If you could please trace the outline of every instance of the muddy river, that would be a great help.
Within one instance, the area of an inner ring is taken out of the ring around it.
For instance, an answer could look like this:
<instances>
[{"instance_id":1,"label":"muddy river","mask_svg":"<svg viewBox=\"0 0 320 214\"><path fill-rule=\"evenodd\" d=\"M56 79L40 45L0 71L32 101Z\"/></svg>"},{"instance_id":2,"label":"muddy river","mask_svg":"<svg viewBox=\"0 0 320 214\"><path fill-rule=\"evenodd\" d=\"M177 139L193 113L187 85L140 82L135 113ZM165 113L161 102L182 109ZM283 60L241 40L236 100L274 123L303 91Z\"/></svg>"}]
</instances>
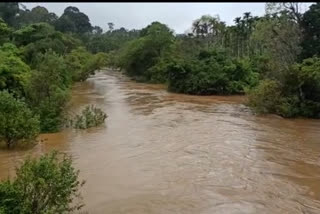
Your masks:
<instances>
[{"instance_id":1,"label":"muddy river","mask_svg":"<svg viewBox=\"0 0 320 214\"><path fill-rule=\"evenodd\" d=\"M162 214L167 213L195 214L282 213L320 213L320 120L284 119L273 115L263 116L255 116L243 103L245 98L240 96L192 96L168 93L163 86L132 82L118 72L107 71L98 73L87 81L74 85L70 111L77 112L88 104L94 104L102 108L109 115L104 126L81 131L68 130L58 133L41 135L42 142L31 149L0 150L0 178L14 175L14 169L27 154L40 154L55 149L72 154L76 168L80 169L81 178L85 179L86 183L82 190L85 204L83 211L90 213Z\"/></svg>"}]
</instances>

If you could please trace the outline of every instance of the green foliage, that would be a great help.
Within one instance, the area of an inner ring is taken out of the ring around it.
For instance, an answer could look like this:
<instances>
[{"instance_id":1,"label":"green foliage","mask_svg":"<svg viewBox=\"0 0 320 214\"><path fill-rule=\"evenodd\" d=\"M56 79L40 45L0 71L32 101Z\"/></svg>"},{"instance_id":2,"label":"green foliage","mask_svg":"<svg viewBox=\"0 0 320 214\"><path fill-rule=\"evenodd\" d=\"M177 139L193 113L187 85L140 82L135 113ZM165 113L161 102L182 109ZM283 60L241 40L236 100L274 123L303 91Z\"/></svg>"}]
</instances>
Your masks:
<instances>
[{"instance_id":1,"label":"green foliage","mask_svg":"<svg viewBox=\"0 0 320 214\"><path fill-rule=\"evenodd\" d=\"M83 73L84 69L84 65L88 60L88 59L92 57L92 54L91 54L85 50L86 49L82 47L78 47L78 48L71 51L71 53L66 56L66 63L68 67L68 70L72 71L72 75L73 80L78 80L85 79L85 75Z\"/></svg>"},{"instance_id":2,"label":"green foliage","mask_svg":"<svg viewBox=\"0 0 320 214\"><path fill-rule=\"evenodd\" d=\"M98 126L104 123L105 119L107 118L107 114L105 114L102 110L91 105L92 106L87 106L81 113L80 115L76 115L75 119L71 121L71 125L72 124L74 128L79 129L85 129Z\"/></svg>"},{"instance_id":3,"label":"green foliage","mask_svg":"<svg viewBox=\"0 0 320 214\"><path fill-rule=\"evenodd\" d=\"M91 25L87 16L73 7L66 8L65 12L58 23L56 15L49 12L46 8L38 6L34 8L30 11L25 8L19 9L18 3L0 3L0 15L7 23L0 18L0 52L0 90L6 90L15 97L24 99L28 106L35 114L39 115L41 132L56 132L62 127L64 120L63 112L70 95L71 84L75 81L83 81L96 70L108 64L108 55L104 53L98 53L94 55L83 48L78 48L83 43L77 38L83 38L87 37L91 31ZM70 19L76 30L71 32L78 35L65 34L56 30L52 25L63 24L62 19ZM9 27L15 27L14 31Z\"/></svg>"},{"instance_id":4,"label":"green foliage","mask_svg":"<svg viewBox=\"0 0 320 214\"><path fill-rule=\"evenodd\" d=\"M72 165L72 161L71 157L64 155L60 157L58 152L55 151L44 155L37 159L27 158L24 162L21 167L16 169L16 178L12 181L7 180L0 183L0 213L17 214L67 213L81 209L84 205L75 200L80 198L79 188L85 183L79 181L79 171L74 169Z\"/></svg>"},{"instance_id":5,"label":"green foliage","mask_svg":"<svg viewBox=\"0 0 320 214\"><path fill-rule=\"evenodd\" d=\"M9 38L12 31L3 20L3 19L0 18L0 45L2 45L4 43L9 41Z\"/></svg>"},{"instance_id":6,"label":"green foliage","mask_svg":"<svg viewBox=\"0 0 320 214\"><path fill-rule=\"evenodd\" d=\"M252 35L252 39L263 47L263 52L271 58L270 62L272 69L272 76L276 78L280 78L282 72L288 70L291 65L296 62L298 56L301 52L301 47L299 46L301 42L301 30L298 24L291 20L287 14L282 14L281 16L272 18L267 17L258 21L255 28L256 28Z\"/></svg>"},{"instance_id":7,"label":"green foliage","mask_svg":"<svg viewBox=\"0 0 320 214\"><path fill-rule=\"evenodd\" d=\"M39 117L34 115L31 110L27 107L25 103L15 98L7 91L0 91L0 142L5 142L9 148L11 145L20 141L25 141L29 142L34 141L37 136L39 132Z\"/></svg>"},{"instance_id":8,"label":"green foliage","mask_svg":"<svg viewBox=\"0 0 320 214\"><path fill-rule=\"evenodd\" d=\"M284 81L282 83L269 80L262 81L258 87L249 92L249 105L253 107L257 112L264 113L275 113L287 117L302 116L307 117L320 118L320 112L320 58L312 58L306 59L300 64L295 64L285 75Z\"/></svg>"},{"instance_id":9,"label":"green foliage","mask_svg":"<svg viewBox=\"0 0 320 214\"><path fill-rule=\"evenodd\" d=\"M108 56L104 53L98 53L92 56L86 60L82 70L80 78L76 80L78 80L83 81L89 77L90 75L94 74L95 71L107 65L107 58Z\"/></svg>"},{"instance_id":10,"label":"green foliage","mask_svg":"<svg viewBox=\"0 0 320 214\"><path fill-rule=\"evenodd\" d=\"M250 62L245 60L237 61L227 57L224 52L214 50L214 51L201 51L198 58L191 61L178 61L173 63L168 67L169 79L169 90L182 93L205 95L212 94L226 94L243 93L245 88L254 86L257 82L258 78L257 73L253 72Z\"/></svg>"},{"instance_id":11,"label":"green foliage","mask_svg":"<svg viewBox=\"0 0 320 214\"><path fill-rule=\"evenodd\" d=\"M147 81L149 81L153 78L150 75L155 68L151 69L151 72L148 72L148 68L149 69L157 64L160 60L162 56L166 54L172 47L174 40L172 32L167 26L158 22L154 22L142 30L140 35L141 37L128 43L127 45L121 52L119 63L121 68L125 69L128 75L138 77Z\"/></svg>"},{"instance_id":12,"label":"green foliage","mask_svg":"<svg viewBox=\"0 0 320 214\"><path fill-rule=\"evenodd\" d=\"M21 28L22 25L22 27L26 25L38 23L43 22L45 22L49 24L54 24L58 18L56 14L52 13L49 12L45 7L37 6L29 10L20 10L19 15L16 19L16 20Z\"/></svg>"},{"instance_id":13,"label":"green foliage","mask_svg":"<svg viewBox=\"0 0 320 214\"><path fill-rule=\"evenodd\" d=\"M309 10L304 13L302 19L302 25L304 32L304 39L302 43L303 50L301 54L301 58L304 58L313 57L314 55L319 56L320 54L320 40L319 36L320 28L320 12L319 14L320 7L320 3L318 2L312 5L311 5Z\"/></svg>"},{"instance_id":14,"label":"green foliage","mask_svg":"<svg viewBox=\"0 0 320 214\"><path fill-rule=\"evenodd\" d=\"M13 33L14 38L17 45L26 45L30 43L32 43L50 36L54 33L54 27L46 23L35 23L37 24L32 24L22 28L18 30Z\"/></svg>"},{"instance_id":15,"label":"green foliage","mask_svg":"<svg viewBox=\"0 0 320 214\"><path fill-rule=\"evenodd\" d=\"M258 86L249 92L248 91L249 97L248 95L249 101L249 105L253 107L258 113L261 113L276 112L277 106L279 106L281 102L281 97L282 97L280 84L276 81L272 80L265 80L260 82Z\"/></svg>"},{"instance_id":16,"label":"green foliage","mask_svg":"<svg viewBox=\"0 0 320 214\"><path fill-rule=\"evenodd\" d=\"M306 117L311 117L320 118L320 58L314 57L303 60L302 64L295 64L290 71L286 76L285 87L284 89L287 94L293 94L299 97L299 106L298 106L300 110L299 114Z\"/></svg>"},{"instance_id":17,"label":"green foliage","mask_svg":"<svg viewBox=\"0 0 320 214\"><path fill-rule=\"evenodd\" d=\"M257 87L249 91L248 92L248 104L252 107L255 112L264 114L267 113L274 113L280 115L284 117L292 117L298 115L300 110L298 106L299 98L295 95L285 96L283 88L278 81L265 79L267 80L261 81Z\"/></svg>"},{"instance_id":18,"label":"green foliage","mask_svg":"<svg viewBox=\"0 0 320 214\"><path fill-rule=\"evenodd\" d=\"M80 35L85 33L92 32L92 27L89 19L87 15L79 11L79 9L75 7L70 6L65 9L63 14L62 15L55 23L55 25L56 29L62 32L67 32L80 34Z\"/></svg>"},{"instance_id":19,"label":"green foliage","mask_svg":"<svg viewBox=\"0 0 320 214\"><path fill-rule=\"evenodd\" d=\"M55 31L53 27L46 23L38 23L36 24L29 25L21 29L14 32L14 36L16 44L22 47L24 59L28 63L33 67L36 66L34 61L37 57L37 55L42 54L50 50L52 50L57 53L63 55L70 52L74 48L80 45L81 43L80 41L68 35L66 35L60 32Z\"/></svg>"},{"instance_id":20,"label":"green foliage","mask_svg":"<svg viewBox=\"0 0 320 214\"><path fill-rule=\"evenodd\" d=\"M64 58L52 52L48 52L43 55L39 56L37 70L33 70L28 85L26 89L27 94L26 97L29 104L40 116L40 123L42 132L53 132L57 131L61 128L63 120L62 115L65 105L69 97L69 89L71 82L72 73L68 71Z\"/></svg>"},{"instance_id":21,"label":"green foliage","mask_svg":"<svg viewBox=\"0 0 320 214\"><path fill-rule=\"evenodd\" d=\"M12 26L13 25L15 24L16 20L16 16L19 12L19 7L18 2L0 2L0 18L1 18L7 23Z\"/></svg>"},{"instance_id":22,"label":"green foliage","mask_svg":"<svg viewBox=\"0 0 320 214\"><path fill-rule=\"evenodd\" d=\"M30 67L22 61L19 56L19 51L13 44L9 43L5 43L4 45L0 47L0 90L6 89L13 93L17 96L22 96L24 93L24 89L27 79L30 74Z\"/></svg>"},{"instance_id":23,"label":"green foliage","mask_svg":"<svg viewBox=\"0 0 320 214\"><path fill-rule=\"evenodd\" d=\"M83 47L78 47L80 48L75 49L69 54L66 57L66 63L68 67L68 70L72 71L72 79L75 81L82 81L86 79L96 70L107 65L108 61L108 55L104 53L98 53L94 55L90 53Z\"/></svg>"},{"instance_id":24,"label":"green foliage","mask_svg":"<svg viewBox=\"0 0 320 214\"><path fill-rule=\"evenodd\" d=\"M107 32L103 34L101 33L94 33L90 36L89 40L86 44L87 49L93 53L104 52L108 53L109 52L114 50L118 50L122 47L128 42L139 37L139 31L135 30L130 30L130 31L124 28L119 28L121 29L116 29L111 31L107 31Z\"/></svg>"}]
</instances>

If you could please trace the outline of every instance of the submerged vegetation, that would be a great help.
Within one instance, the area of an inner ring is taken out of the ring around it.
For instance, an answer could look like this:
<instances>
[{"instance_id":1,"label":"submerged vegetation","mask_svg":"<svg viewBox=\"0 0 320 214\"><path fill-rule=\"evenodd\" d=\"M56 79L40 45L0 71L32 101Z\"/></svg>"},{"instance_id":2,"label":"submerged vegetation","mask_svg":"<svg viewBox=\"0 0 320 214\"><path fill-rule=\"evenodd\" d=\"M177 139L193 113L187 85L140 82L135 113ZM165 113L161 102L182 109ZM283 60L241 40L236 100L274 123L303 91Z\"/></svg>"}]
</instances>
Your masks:
<instances>
[{"instance_id":1,"label":"submerged vegetation","mask_svg":"<svg viewBox=\"0 0 320 214\"><path fill-rule=\"evenodd\" d=\"M0 94L0 140L5 142L8 148L9 147L18 142L23 141L27 142L34 141L40 130L40 126L39 117L32 112L26 105L23 101L14 98L12 94L8 93L8 91L1 91Z\"/></svg>"},{"instance_id":2,"label":"submerged vegetation","mask_svg":"<svg viewBox=\"0 0 320 214\"><path fill-rule=\"evenodd\" d=\"M244 13L243 17L234 18L235 25L228 26L217 16L204 15L193 22L190 33L177 35L165 25L155 21L141 30L139 36L131 40L117 51L116 64L127 74L137 80L146 82L167 84L169 90L174 92L201 95L216 95L247 94L249 98L248 105L258 113L273 113L286 117L296 117L300 116L316 118L320 118L319 81L319 63L318 36L320 29L318 24L320 3L312 4L306 12L300 11L300 3L288 2L290 3L266 3L266 13L263 17L252 16L250 12Z\"/></svg>"},{"instance_id":3,"label":"submerged vegetation","mask_svg":"<svg viewBox=\"0 0 320 214\"><path fill-rule=\"evenodd\" d=\"M87 16L74 7L67 7L61 17L57 17L54 13L50 13L46 8L39 6L29 10L19 3L0 3L0 85L1 119L0 124L1 128L0 141L6 143L8 147L17 142L24 141L33 141L39 132L57 132L62 128L66 120L64 110L70 98L70 90L73 83L77 81L83 81L100 68L106 66L108 57L106 53L91 52L86 45L85 35L93 36L93 29Z\"/></svg>"},{"instance_id":4,"label":"submerged vegetation","mask_svg":"<svg viewBox=\"0 0 320 214\"><path fill-rule=\"evenodd\" d=\"M73 121L72 119L70 122L73 127L77 129L85 129L98 126L104 123L105 119L107 118L107 114L105 113L100 109L91 105L90 106L86 106L82 111L80 115L76 115Z\"/></svg>"},{"instance_id":5,"label":"submerged vegetation","mask_svg":"<svg viewBox=\"0 0 320 214\"><path fill-rule=\"evenodd\" d=\"M287 117L301 117L320 118L320 3L313 3L307 11L299 11L300 2L266 3L266 14L260 17L254 16L249 12L244 13L242 17L235 17L233 25L228 26L217 16L205 15L191 23L189 33L177 34L165 24L155 21L141 30L120 28L116 30L113 23L108 23L108 30L104 32L101 27L91 25L89 17L75 7L68 6L60 17L40 5L30 10L22 4L15 2L0 2L0 143L4 143L8 148L21 142L34 143L39 133L57 132L66 125L65 109L70 99L72 86L75 82L84 81L102 67L117 68L135 80L144 82L165 84L169 91L197 95L228 95L237 94L248 95L248 105L257 113L272 113ZM71 158L66 156L58 159L58 153L54 152L37 159L27 159L21 167L16 170L17 176L12 180L7 180L0 183L0 214L33 213L67 213L81 208L82 204L74 204L74 199L79 197L79 189L83 184L78 179L79 172L73 168ZM72 127L79 129L85 129L103 124L108 115L95 106L88 106L72 120Z\"/></svg>"},{"instance_id":6,"label":"submerged vegetation","mask_svg":"<svg viewBox=\"0 0 320 214\"><path fill-rule=\"evenodd\" d=\"M38 159L28 157L21 166L16 169L16 177L11 180L7 180L0 182L0 214L19 214L23 213L28 214L59 213L69 213L80 209L84 206L81 200L81 196L78 189L84 185L84 181L79 181L79 171L72 166L72 160L69 156L60 154L55 151L39 157Z\"/></svg>"},{"instance_id":7,"label":"submerged vegetation","mask_svg":"<svg viewBox=\"0 0 320 214\"><path fill-rule=\"evenodd\" d=\"M64 125L64 109L70 98L70 90L73 83L85 80L98 69L105 66L118 68L137 81L166 84L169 91L197 95L217 95L248 94L249 106L258 113L274 113L286 117L295 117L299 116L320 118L319 53L319 3L312 4L308 10L304 12L299 10L299 3L267 3L265 16L252 16L250 12L234 19L234 25L229 26L217 16L205 15L191 23L189 33L177 34L165 24L156 21L140 30L128 30L122 27L118 29L110 22L105 33L100 26L92 26L88 16L75 7L67 7L60 17L40 5L28 11L21 3L0 3L0 90L3 91L1 99L11 99L12 110L20 113L0 112L4 122L16 117L25 122L24 126L29 128L30 134L13 127L1 130L1 140L10 145L16 142L33 138L40 132L58 132ZM105 119L105 115L90 108L85 116L79 116L76 123L78 128L88 127L96 125ZM92 111L104 119L89 119ZM5 122L2 127L11 125Z\"/></svg>"}]
</instances>

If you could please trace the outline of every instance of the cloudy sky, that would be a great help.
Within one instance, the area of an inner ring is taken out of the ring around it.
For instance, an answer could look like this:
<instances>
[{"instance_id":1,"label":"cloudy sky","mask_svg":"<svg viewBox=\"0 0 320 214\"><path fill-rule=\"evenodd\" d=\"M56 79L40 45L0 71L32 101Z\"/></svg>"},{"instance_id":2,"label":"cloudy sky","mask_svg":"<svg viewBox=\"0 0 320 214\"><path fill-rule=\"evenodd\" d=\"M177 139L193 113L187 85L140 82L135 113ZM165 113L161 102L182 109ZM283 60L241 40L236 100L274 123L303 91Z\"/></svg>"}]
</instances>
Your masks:
<instances>
[{"instance_id":1,"label":"cloudy sky","mask_svg":"<svg viewBox=\"0 0 320 214\"><path fill-rule=\"evenodd\" d=\"M265 13L265 3L72 3L42 3L24 3L27 7L29 9L39 5L47 8L50 12L54 12L59 16L62 14L64 9L68 6L74 6L89 16L92 25L97 25L101 27L105 30L108 22L112 22L115 24L115 28L124 27L128 29L140 29L155 21L159 21L166 24L177 33L182 33L189 29L193 21L203 15L207 14L214 15L219 14L221 20L226 22L228 25L233 24L233 18L240 16L245 12L250 12L254 15L260 16Z\"/></svg>"}]
</instances>

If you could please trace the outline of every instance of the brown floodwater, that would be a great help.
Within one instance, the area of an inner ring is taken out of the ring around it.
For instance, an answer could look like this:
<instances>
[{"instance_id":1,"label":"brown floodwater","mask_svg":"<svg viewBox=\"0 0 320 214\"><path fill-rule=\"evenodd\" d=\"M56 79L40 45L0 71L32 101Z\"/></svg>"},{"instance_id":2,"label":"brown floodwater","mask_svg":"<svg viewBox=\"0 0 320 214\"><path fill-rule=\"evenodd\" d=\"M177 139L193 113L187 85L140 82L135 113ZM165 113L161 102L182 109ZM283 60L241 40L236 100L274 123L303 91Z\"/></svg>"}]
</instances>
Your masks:
<instances>
[{"instance_id":1,"label":"brown floodwater","mask_svg":"<svg viewBox=\"0 0 320 214\"><path fill-rule=\"evenodd\" d=\"M240 96L192 96L170 93L166 91L164 86L132 82L118 72L107 71L98 73L87 81L74 86L70 110L76 113L88 104L95 104L109 114L104 126L81 131L65 130L59 133L40 135L43 141L31 149L0 150L0 179L14 175L14 169L27 154L41 154L54 149L66 152L73 156L76 168L80 169L81 178L87 180L82 192L86 206L83 210L89 213L128 213L132 214L161 213L233 214L237 213L309 213L320 213L320 121L307 119L286 119L276 116L255 116L243 103L245 98Z\"/></svg>"}]
</instances>

